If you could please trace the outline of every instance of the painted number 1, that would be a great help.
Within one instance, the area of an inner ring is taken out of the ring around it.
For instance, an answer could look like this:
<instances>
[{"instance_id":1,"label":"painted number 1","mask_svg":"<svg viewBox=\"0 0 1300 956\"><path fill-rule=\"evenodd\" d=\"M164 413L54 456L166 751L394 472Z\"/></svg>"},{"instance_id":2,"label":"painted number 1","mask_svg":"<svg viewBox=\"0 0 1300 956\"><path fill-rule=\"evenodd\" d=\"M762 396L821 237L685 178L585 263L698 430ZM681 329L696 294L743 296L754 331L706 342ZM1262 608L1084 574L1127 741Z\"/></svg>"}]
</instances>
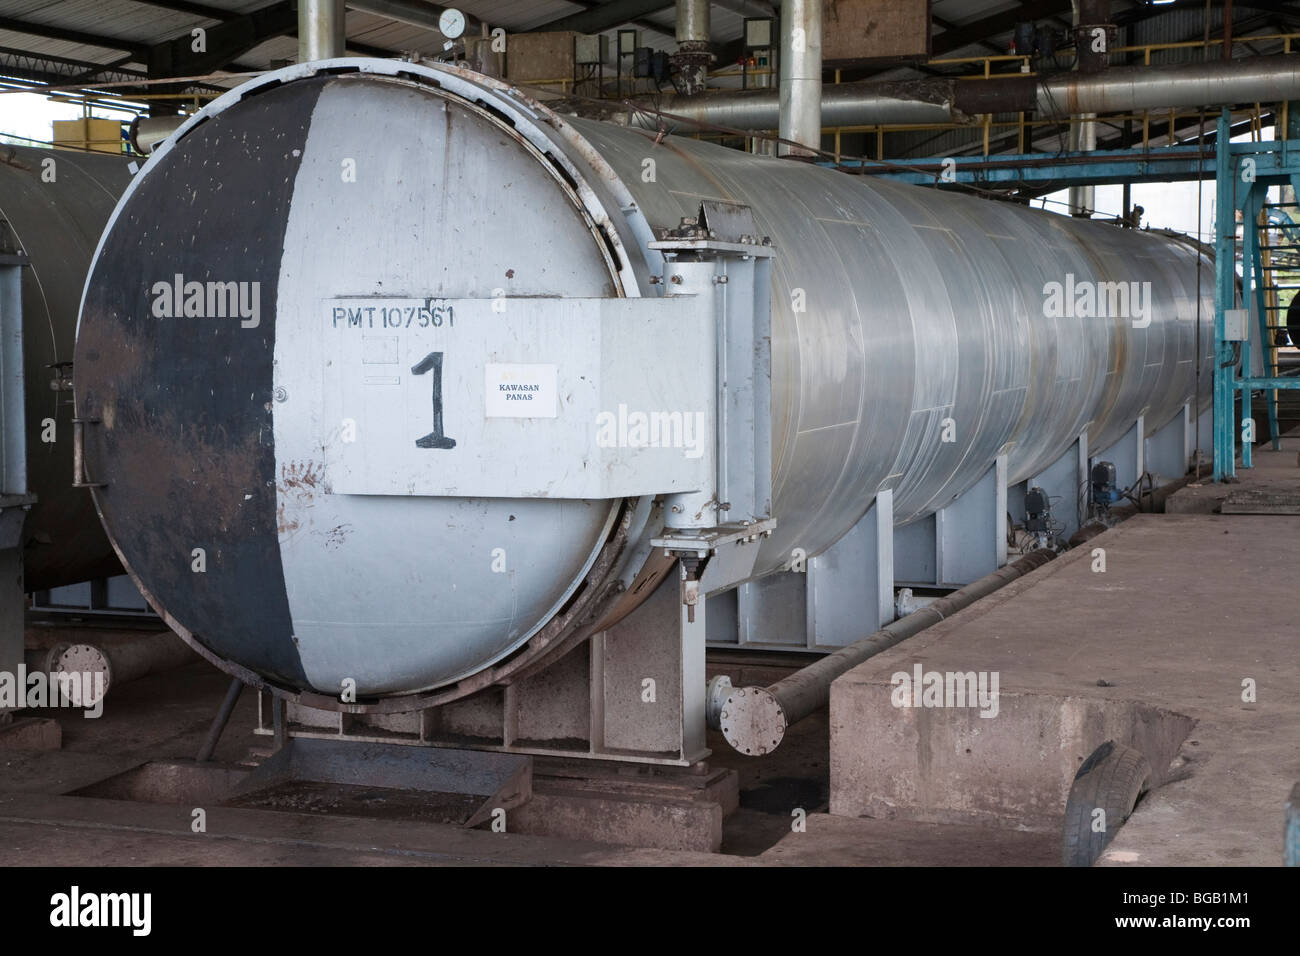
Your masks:
<instances>
[{"instance_id":1,"label":"painted number 1","mask_svg":"<svg viewBox=\"0 0 1300 956\"><path fill-rule=\"evenodd\" d=\"M425 449L452 449L457 443L444 435L442 381L443 352L431 352L411 369L413 375L422 375L427 372L432 372L432 397L433 431L415 441L417 447Z\"/></svg>"}]
</instances>

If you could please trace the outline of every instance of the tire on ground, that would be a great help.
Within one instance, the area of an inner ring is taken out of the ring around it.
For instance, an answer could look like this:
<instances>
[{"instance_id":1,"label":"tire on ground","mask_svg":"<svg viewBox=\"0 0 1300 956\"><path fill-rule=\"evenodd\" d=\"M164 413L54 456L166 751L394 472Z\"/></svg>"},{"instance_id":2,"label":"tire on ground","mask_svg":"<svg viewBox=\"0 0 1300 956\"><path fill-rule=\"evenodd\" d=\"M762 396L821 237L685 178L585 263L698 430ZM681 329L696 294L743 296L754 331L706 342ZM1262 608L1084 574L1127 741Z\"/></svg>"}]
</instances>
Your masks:
<instances>
[{"instance_id":1,"label":"tire on ground","mask_svg":"<svg viewBox=\"0 0 1300 956\"><path fill-rule=\"evenodd\" d=\"M1112 739L1099 746L1079 768L1068 796L1063 829L1062 860L1064 866L1087 867L1095 862L1132 812L1140 796L1150 788L1151 766L1141 752L1115 743Z\"/></svg>"}]
</instances>

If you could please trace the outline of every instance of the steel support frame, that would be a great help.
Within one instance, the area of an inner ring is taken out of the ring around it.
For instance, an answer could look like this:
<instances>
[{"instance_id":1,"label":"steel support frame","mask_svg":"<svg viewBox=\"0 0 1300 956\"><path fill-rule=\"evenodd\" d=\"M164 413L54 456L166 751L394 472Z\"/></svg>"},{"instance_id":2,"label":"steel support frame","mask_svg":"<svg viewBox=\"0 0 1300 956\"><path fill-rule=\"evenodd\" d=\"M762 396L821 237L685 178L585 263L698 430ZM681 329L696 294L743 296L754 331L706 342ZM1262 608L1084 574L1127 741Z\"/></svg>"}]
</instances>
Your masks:
<instances>
[{"instance_id":1,"label":"steel support frame","mask_svg":"<svg viewBox=\"0 0 1300 956\"><path fill-rule=\"evenodd\" d=\"M1252 467L1253 436L1246 436L1246 420L1251 417L1251 391L1300 388L1300 378L1251 373L1255 359L1263 364L1272 335L1262 297L1265 283L1256 223L1270 187L1300 183L1300 139L1282 139L1269 142L1230 143L1230 114L1225 108L1219 117L1216 150L1216 235L1213 400L1213 481L1235 480L1238 427L1242 432L1242 467ZM1254 331L1244 343L1227 339L1227 312L1243 305L1254 318ZM1242 212L1243 271L1239 301L1235 263L1237 246L1235 213ZM1275 448L1279 448L1275 394L1268 395L1268 416ZM1238 424L1236 402L1241 392L1241 420Z\"/></svg>"},{"instance_id":2,"label":"steel support frame","mask_svg":"<svg viewBox=\"0 0 1300 956\"><path fill-rule=\"evenodd\" d=\"M1004 565L1007 559L1007 514L1008 492L1007 456L1001 453L975 485L929 517L894 530L895 578L896 584L936 588L957 588L977 580Z\"/></svg>"},{"instance_id":3,"label":"steel support frame","mask_svg":"<svg viewBox=\"0 0 1300 956\"><path fill-rule=\"evenodd\" d=\"M805 651L831 650L850 644L894 619L894 546L892 489L883 489L857 524L826 551L811 557L799 552L791 554L787 569L709 596L710 619L709 644L721 647L747 647Z\"/></svg>"},{"instance_id":4,"label":"steel support frame","mask_svg":"<svg viewBox=\"0 0 1300 956\"><path fill-rule=\"evenodd\" d=\"M1007 562L1007 457L1001 454L974 486L931 516L901 527L894 527L893 489L882 489L864 516L828 550L813 556L792 553L786 569L743 584L733 590L709 595L711 646L823 652L849 645L895 620L895 585L914 585L933 588L958 588L1002 567Z\"/></svg>"},{"instance_id":5,"label":"steel support frame","mask_svg":"<svg viewBox=\"0 0 1300 956\"><path fill-rule=\"evenodd\" d=\"M1008 510L1013 520L1024 515L1024 500L1027 489L1036 487L1042 489L1048 497L1052 518L1062 526L1056 537L1067 540L1081 525L1086 517L1088 471L1089 467L1088 436L1084 429L1057 459L1033 476L1008 489Z\"/></svg>"}]
</instances>

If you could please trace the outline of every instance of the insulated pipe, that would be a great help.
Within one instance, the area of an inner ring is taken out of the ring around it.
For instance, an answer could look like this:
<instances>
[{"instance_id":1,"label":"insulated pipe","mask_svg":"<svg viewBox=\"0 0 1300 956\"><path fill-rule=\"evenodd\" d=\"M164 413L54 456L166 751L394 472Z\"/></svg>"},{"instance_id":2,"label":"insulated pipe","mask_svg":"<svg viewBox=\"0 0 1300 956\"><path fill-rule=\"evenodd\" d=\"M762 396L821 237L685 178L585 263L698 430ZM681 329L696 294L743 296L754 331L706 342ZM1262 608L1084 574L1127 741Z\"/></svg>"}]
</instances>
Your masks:
<instances>
[{"instance_id":1,"label":"insulated pipe","mask_svg":"<svg viewBox=\"0 0 1300 956\"><path fill-rule=\"evenodd\" d=\"M344 6L343 0L299 0L298 11L299 62L304 62L342 57L345 49Z\"/></svg>"},{"instance_id":2,"label":"insulated pipe","mask_svg":"<svg viewBox=\"0 0 1300 956\"><path fill-rule=\"evenodd\" d=\"M163 141L189 118L188 116L173 115L171 116L153 117L137 116L130 126L128 138L131 145L138 153L148 156Z\"/></svg>"},{"instance_id":3,"label":"insulated pipe","mask_svg":"<svg viewBox=\"0 0 1300 956\"><path fill-rule=\"evenodd\" d=\"M822 122L828 126L962 123L975 113L1036 110L1052 118L1081 113L1132 112L1145 109L1228 105L1237 103L1278 102L1295 98L1300 85L1300 56L1282 55L1163 67L1112 68L1101 74L1057 76L1041 84L1021 76L964 81L933 80L910 83L848 83L827 87L821 100ZM684 120L748 130L776 130L780 122L781 102L776 90L757 90L690 98L668 97L658 107L661 111ZM657 128L656 116L642 114L630 118L631 123Z\"/></svg>"},{"instance_id":4,"label":"insulated pipe","mask_svg":"<svg viewBox=\"0 0 1300 956\"><path fill-rule=\"evenodd\" d=\"M1110 8L1109 0L1076 0L1073 6L1078 73L1095 74L1105 70L1109 63L1108 52L1109 35L1113 28L1109 23ZM1085 152L1096 151L1096 113L1085 113L1073 116L1070 132L1070 145L1073 150ZM1095 187L1091 185L1069 187L1069 207L1071 215L1090 219L1095 209Z\"/></svg>"},{"instance_id":5,"label":"insulated pipe","mask_svg":"<svg viewBox=\"0 0 1300 956\"><path fill-rule=\"evenodd\" d=\"M115 687L151 674L169 670L195 662L199 658L185 643L170 632L161 631L120 640L91 639L83 642L61 642L46 650L31 650L25 653L28 667L50 673L102 674L102 692L104 696Z\"/></svg>"},{"instance_id":6,"label":"insulated pipe","mask_svg":"<svg viewBox=\"0 0 1300 956\"><path fill-rule=\"evenodd\" d=\"M1082 152L1096 151L1097 113L1085 113L1072 117L1076 121L1071 127L1069 141L1072 150ZM1095 185L1070 186L1068 196L1070 214L1077 217L1090 218L1095 211Z\"/></svg>"},{"instance_id":7,"label":"insulated pipe","mask_svg":"<svg viewBox=\"0 0 1300 956\"><path fill-rule=\"evenodd\" d=\"M781 155L812 156L821 144L822 112L822 0L785 0L781 8L781 33L779 99L779 134L781 139L795 142L810 148L805 150L783 144L780 148Z\"/></svg>"},{"instance_id":8,"label":"insulated pipe","mask_svg":"<svg viewBox=\"0 0 1300 956\"><path fill-rule=\"evenodd\" d=\"M865 116L870 123L899 124L945 124L964 119L954 105L954 80L921 80L914 83L862 83L838 84L823 88L820 104L821 116L818 122L829 126L860 125ZM692 122L748 130L775 130L780 124L780 92L770 88L743 91L713 93L695 97L669 96L660 101L661 112ZM628 124L654 129L660 124L657 116L648 111L635 111L628 118ZM584 113L584 105L574 103L574 112Z\"/></svg>"},{"instance_id":9,"label":"insulated pipe","mask_svg":"<svg viewBox=\"0 0 1300 956\"><path fill-rule=\"evenodd\" d=\"M671 59L678 68L684 91L688 95L694 95L702 92L706 89L708 68L714 57L709 51L710 27L710 0L678 0L676 10L676 39L678 43L678 51Z\"/></svg>"},{"instance_id":10,"label":"insulated pipe","mask_svg":"<svg viewBox=\"0 0 1300 956\"><path fill-rule=\"evenodd\" d=\"M676 8L676 39L678 43L697 42L708 43L710 34L710 8L708 0L678 0Z\"/></svg>"},{"instance_id":11,"label":"insulated pipe","mask_svg":"<svg viewBox=\"0 0 1300 956\"><path fill-rule=\"evenodd\" d=\"M882 628L864 639L847 646L768 687L750 687L734 689L722 705L719 714L719 727L728 743L740 753L757 756L771 752L780 744L788 728L828 704L831 682L864 661L934 625L1053 559L1056 552L1039 549L925 607Z\"/></svg>"}]
</instances>

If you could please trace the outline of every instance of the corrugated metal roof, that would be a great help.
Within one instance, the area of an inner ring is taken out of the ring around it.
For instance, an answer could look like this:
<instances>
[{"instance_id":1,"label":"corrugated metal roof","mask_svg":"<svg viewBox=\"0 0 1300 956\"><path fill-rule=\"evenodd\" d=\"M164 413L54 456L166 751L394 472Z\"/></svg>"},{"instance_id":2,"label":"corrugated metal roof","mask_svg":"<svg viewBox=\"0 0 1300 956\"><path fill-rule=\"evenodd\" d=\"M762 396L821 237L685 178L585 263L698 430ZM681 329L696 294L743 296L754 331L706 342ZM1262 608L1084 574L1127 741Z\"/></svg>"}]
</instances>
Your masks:
<instances>
[{"instance_id":1,"label":"corrugated metal roof","mask_svg":"<svg viewBox=\"0 0 1300 956\"><path fill-rule=\"evenodd\" d=\"M188 34L196 26L211 27L219 22L146 4L140 0L0 0L0 16L147 46ZM581 11L591 6L565 0L461 0L460 9L486 23L512 32L530 30ZM433 54L441 51L443 40L435 31L351 10L346 18L349 39L361 45L390 51ZM124 50L105 44L76 42L76 38L52 39L10 29L0 29L0 47L88 63L104 64L122 61ZM1203 30L1202 8L1175 8L1125 28L1123 44L1185 41ZM1022 7L1014 0L933 0L932 15L956 28ZM641 43L660 49L675 50L673 0L664 0L663 10L641 17ZM240 57L238 63L252 69L268 68L273 62L297 59L297 40L292 34L269 39ZM712 4L712 33L721 43L738 38L743 31L744 4L732 2L725 6ZM237 15L270 6L275 0L196 0L207 7ZM1200 50L1161 52L1152 58L1158 64L1203 56ZM947 56L975 55L990 52L988 46L977 43L947 52ZM996 47L1004 47L1011 33L1007 30L985 38ZM1216 6L1212 13L1211 30L1219 30L1223 12ZM1261 17L1252 7L1239 13L1238 20ZM1115 0L1117 13L1139 4ZM120 64L130 69L144 70L143 62ZM1260 52L1275 52L1279 44L1261 46ZM902 67L886 75L912 76ZM659 33L645 28L643 24L659 24ZM1069 19L1068 6L1064 5L1059 18ZM762 7L754 5L751 15L762 15ZM936 25L936 39L947 31ZM604 32L613 39L617 27Z\"/></svg>"}]
</instances>

